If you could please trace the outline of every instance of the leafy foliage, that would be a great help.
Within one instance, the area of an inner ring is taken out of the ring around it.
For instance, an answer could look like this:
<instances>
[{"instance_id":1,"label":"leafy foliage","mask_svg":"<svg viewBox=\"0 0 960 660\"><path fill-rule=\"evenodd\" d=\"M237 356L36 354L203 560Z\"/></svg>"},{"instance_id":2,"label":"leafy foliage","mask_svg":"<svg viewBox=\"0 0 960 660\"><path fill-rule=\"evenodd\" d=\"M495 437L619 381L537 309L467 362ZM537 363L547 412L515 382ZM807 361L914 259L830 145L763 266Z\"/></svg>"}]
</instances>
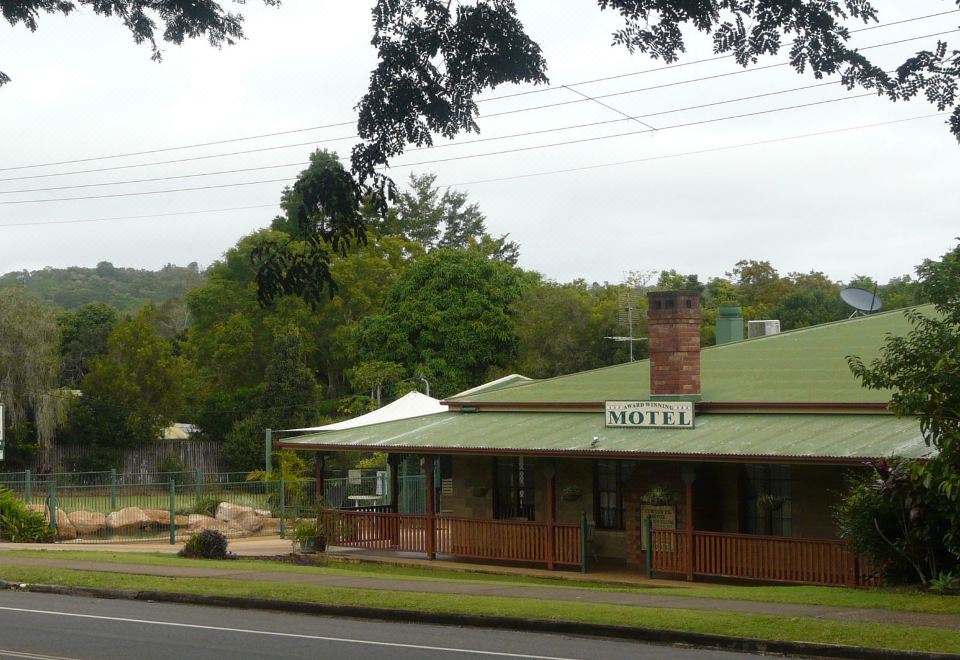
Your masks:
<instances>
[{"instance_id":1,"label":"leafy foliage","mask_svg":"<svg viewBox=\"0 0 960 660\"><path fill-rule=\"evenodd\" d=\"M410 374L417 373L427 378L437 396L446 396L485 380L491 367L506 366L512 358L515 348L514 321L510 306L521 296L524 283L523 272L505 263L491 261L483 254L476 250L459 251L439 249L425 255L401 275L382 310L365 318L358 328L358 360L362 362L375 360L400 362Z\"/></svg>"},{"instance_id":2,"label":"leafy foliage","mask_svg":"<svg viewBox=\"0 0 960 660\"><path fill-rule=\"evenodd\" d=\"M232 554L228 552L228 540L222 532L207 529L193 534L187 541L182 549L178 552L178 556L189 558L212 559L220 560L233 558Z\"/></svg>"},{"instance_id":3,"label":"leafy foliage","mask_svg":"<svg viewBox=\"0 0 960 660\"><path fill-rule=\"evenodd\" d=\"M41 514L27 509L23 502L16 497L12 490L0 486L0 539L4 539L14 542L48 542L53 540L54 534Z\"/></svg>"},{"instance_id":4,"label":"leafy foliage","mask_svg":"<svg viewBox=\"0 0 960 660\"><path fill-rule=\"evenodd\" d=\"M282 196L282 207L286 214L285 224L291 233L286 239L269 239L256 246L251 256L257 267L258 294L261 304L268 304L281 295L290 294L300 295L313 306L321 303L324 287L332 297L336 290L336 285L331 275L331 251L343 257L352 243L366 244L366 232L361 209L364 199L364 192L342 165L335 153L319 150L311 155L310 164L298 177L292 188L285 189Z\"/></svg>"},{"instance_id":5,"label":"leafy foliage","mask_svg":"<svg viewBox=\"0 0 960 660\"><path fill-rule=\"evenodd\" d=\"M194 500L193 504L189 507L185 507L176 511L176 515L189 515L194 514L210 516L214 516L217 508L221 501L219 497L206 495Z\"/></svg>"},{"instance_id":6,"label":"leafy foliage","mask_svg":"<svg viewBox=\"0 0 960 660\"><path fill-rule=\"evenodd\" d=\"M62 360L61 373L61 382L65 387L77 388L90 369L90 364L93 359L107 352L109 336L118 321L118 315L116 309L104 303L92 303L82 306L73 311L68 311L59 315L57 321L61 331L61 356Z\"/></svg>"},{"instance_id":7,"label":"leafy foliage","mask_svg":"<svg viewBox=\"0 0 960 660\"><path fill-rule=\"evenodd\" d=\"M410 144L420 147L432 144L435 134L447 138L478 131L476 95L505 83L545 83L546 63L537 44L525 33L512 0L477 0L453 3L436 0L378 0L373 10L374 43L378 58L367 92L359 104L358 133L363 141L352 150L350 174L353 195L329 194L326 218L339 225L341 233L358 236L363 232L356 224L360 199L382 217L398 191L383 169ZM778 0L712 0L704 3L673 0L597 0L599 9L619 14L625 25L613 33L613 43L667 62L675 62L686 49L686 39L693 30L711 35L715 54L731 54L740 66L751 66L761 57L787 50L789 62L798 73L812 71L815 77L837 74L848 88L863 87L895 101L923 95L940 110L953 109L949 122L952 132L960 140L960 104L956 95L960 74L960 51L950 50L942 40L933 50L923 51L901 64L894 75L869 60L860 52L847 46L850 34L846 21L868 24L877 20L877 13L867 0L839 0L785 3ZM266 303L281 293L301 295L315 303L323 286L332 284L327 256L321 247L324 225L318 224L302 237L309 248L303 254L279 244L259 263L261 300Z\"/></svg>"},{"instance_id":8,"label":"leafy foliage","mask_svg":"<svg viewBox=\"0 0 960 660\"><path fill-rule=\"evenodd\" d=\"M383 217L372 215L368 220L369 228L381 235L396 235L407 241L421 245L427 251L438 248L462 249L480 245L492 258L515 265L519 257L519 246L514 242L508 241L506 235L494 239L487 231L485 217L477 203L468 203L468 193L451 189L441 192L437 184L435 174L416 175L412 173L409 179L408 189L398 196L396 202Z\"/></svg>"},{"instance_id":9,"label":"leafy foliage","mask_svg":"<svg viewBox=\"0 0 960 660\"><path fill-rule=\"evenodd\" d=\"M954 505L943 494L925 485L920 464L898 460L879 464L849 477L846 492L837 511L837 518L842 537L849 539L855 552L883 568L888 579L926 583L937 576L941 571L959 567L958 557L944 542L949 530L950 509Z\"/></svg>"},{"instance_id":10,"label":"leafy foliage","mask_svg":"<svg viewBox=\"0 0 960 660\"><path fill-rule=\"evenodd\" d=\"M917 268L921 292L933 302L938 315L932 316L909 309L905 314L913 327L906 336L887 337L880 355L868 365L855 355L847 358L852 370L867 388L893 390L890 407L899 416L917 416L925 438L935 451L931 461L916 466L913 473L916 483L911 482L911 486L924 489L927 502L943 497L950 504L942 510L946 522L942 542L956 559L960 558L960 296L960 245L938 261L927 260ZM928 578L937 574L932 568Z\"/></svg>"},{"instance_id":11,"label":"leafy foliage","mask_svg":"<svg viewBox=\"0 0 960 660\"><path fill-rule=\"evenodd\" d=\"M77 10L88 10L105 17L117 17L129 31L137 44L150 43L153 59L159 61L163 55L156 40L181 45L185 39L205 36L211 45L218 47L225 43L231 45L243 37L242 16L224 10L219 3L209 0L198 2L184 2L180 0L0 0L0 13L13 26L21 24L31 31L36 31L41 13L68 15ZM0 70L0 87L11 80ZM263 0L266 5L278 5L281 0ZM240 4L244 0L234 0Z\"/></svg>"},{"instance_id":12,"label":"leafy foliage","mask_svg":"<svg viewBox=\"0 0 960 660\"><path fill-rule=\"evenodd\" d=\"M77 406L88 411L78 416L78 422L91 424L75 430L89 442L117 446L152 442L160 437L162 430L173 422L183 408L188 365L182 358L174 355L170 342L159 335L157 328L157 315L152 306L146 306L136 317L120 322L109 337L107 354L94 359L90 373L83 380L83 394ZM106 427L101 423L104 415L115 422Z\"/></svg>"},{"instance_id":13,"label":"leafy foliage","mask_svg":"<svg viewBox=\"0 0 960 660\"><path fill-rule=\"evenodd\" d=\"M5 406L11 448L18 450L34 443L44 446L52 441L55 430L63 424L71 397L70 393L57 389L60 370L60 333L53 310L15 289L1 289L0 294L0 388Z\"/></svg>"}]
</instances>

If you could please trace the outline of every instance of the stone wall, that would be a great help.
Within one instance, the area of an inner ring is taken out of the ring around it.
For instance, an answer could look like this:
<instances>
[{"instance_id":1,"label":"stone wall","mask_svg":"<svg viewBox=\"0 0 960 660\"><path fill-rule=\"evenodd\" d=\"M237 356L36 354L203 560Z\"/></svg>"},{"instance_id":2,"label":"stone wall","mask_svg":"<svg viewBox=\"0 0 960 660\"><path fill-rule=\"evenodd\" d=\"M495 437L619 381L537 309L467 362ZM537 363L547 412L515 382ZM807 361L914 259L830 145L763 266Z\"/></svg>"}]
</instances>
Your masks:
<instances>
[{"instance_id":1,"label":"stone wall","mask_svg":"<svg viewBox=\"0 0 960 660\"><path fill-rule=\"evenodd\" d=\"M482 519L491 519L493 515L493 458L485 456L470 456L454 455L452 461L453 496L444 497L442 502L444 510L452 516Z\"/></svg>"},{"instance_id":2,"label":"stone wall","mask_svg":"<svg viewBox=\"0 0 960 660\"><path fill-rule=\"evenodd\" d=\"M797 465L792 467L792 518L793 536L813 538L837 538L839 533L834 519L833 510L838 503L844 487L844 474L849 470L835 466Z\"/></svg>"},{"instance_id":3,"label":"stone wall","mask_svg":"<svg viewBox=\"0 0 960 660\"><path fill-rule=\"evenodd\" d=\"M535 520L542 521L546 520L546 489L554 464L557 470L556 491L556 523L579 524L583 512L587 513L589 525L593 525L594 510L593 489L593 465L591 460L581 459L540 459L534 461ZM488 456L467 456L457 455L452 457L453 494L443 498L442 505L445 513L452 516L480 519L493 519L493 458ZM594 530L593 549L598 557L623 559L626 555L625 535L622 530L601 530ZM579 488L580 494L577 499L565 499L561 493L569 487Z\"/></svg>"},{"instance_id":4,"label":"stone wall","mask_svg":"<svg viewBox=\"0 0 960 660\"><path fill-rule=\"evenodd\" d=\"M682 479L682 463L664 461L638 463L631 477L624 487L625 545L625 558L628 563L642 567L645 562L645 554L642 549L641 497L651 489L658 486L672 492L675 500L677 528L682 530L685 526L685 486Z\"/></svg>"}]
</instances>

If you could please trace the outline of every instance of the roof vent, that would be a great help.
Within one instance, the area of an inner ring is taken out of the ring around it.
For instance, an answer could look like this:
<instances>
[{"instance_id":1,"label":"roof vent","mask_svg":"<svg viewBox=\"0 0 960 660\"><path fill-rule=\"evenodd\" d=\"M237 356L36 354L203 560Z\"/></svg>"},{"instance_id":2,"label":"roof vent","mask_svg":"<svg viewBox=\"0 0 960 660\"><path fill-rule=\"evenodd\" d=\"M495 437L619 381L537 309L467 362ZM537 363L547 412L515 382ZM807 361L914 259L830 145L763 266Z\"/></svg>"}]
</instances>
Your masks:
<instances>
[{"instance_id":1,"label":"roof vent","mask_svg":"<svg viewBox=\"0 0 960 660\"><path fill-rule=\"evenodd\" d=\"M781 330L779 320L752 320L748 322L748 338L760 337L779 334Z\"/></svg>"}]
</instances>

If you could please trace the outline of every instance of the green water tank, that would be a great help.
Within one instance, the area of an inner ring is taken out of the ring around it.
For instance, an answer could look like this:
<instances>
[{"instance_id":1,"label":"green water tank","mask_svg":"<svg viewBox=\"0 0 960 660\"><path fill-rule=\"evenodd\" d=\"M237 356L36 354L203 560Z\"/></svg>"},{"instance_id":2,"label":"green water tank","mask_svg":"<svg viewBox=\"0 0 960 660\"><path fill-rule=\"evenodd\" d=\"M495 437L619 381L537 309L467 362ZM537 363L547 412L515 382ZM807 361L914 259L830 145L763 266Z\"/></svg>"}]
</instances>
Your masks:
<instances>
[{"instance_id":1,"label":"green water tank","mask_svg":"<svg viewBox=\"0 0 960 660\"><path fill-rule=\"evenodd\" d=\"M740 306L719 306L716 330L716 344L720 345L744 339L744 324Z\"/></svg>"}]
</instances>

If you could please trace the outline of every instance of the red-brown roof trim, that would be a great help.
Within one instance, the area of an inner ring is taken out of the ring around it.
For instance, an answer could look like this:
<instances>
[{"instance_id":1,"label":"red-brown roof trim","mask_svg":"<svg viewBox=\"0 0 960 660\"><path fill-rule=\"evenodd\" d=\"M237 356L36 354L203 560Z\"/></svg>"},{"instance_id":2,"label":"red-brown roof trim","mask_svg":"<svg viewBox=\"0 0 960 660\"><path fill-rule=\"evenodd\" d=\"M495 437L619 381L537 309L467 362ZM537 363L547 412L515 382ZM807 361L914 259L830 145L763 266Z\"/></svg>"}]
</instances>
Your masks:
<instances>
[{"instance_id":1,"label":"red-brown roof trim","mask_svg":"<svg viewBox=\"0 0 960 660\"><path fill-rule=\"evenodd\" d=\"M306 444L279 441L274 443L275 447L288 448L306 451L355 451L374 450L398 453L520 456L534 456L560 458L617 459L632 459L701 462L799 463L810 464L863 465L883 459L884 457L784 456L780 455L740 455L701 453L696 454L684 453L637 452L591 450L540 450L497 448L458 448L454 447L442 448L411 445L403 446L382 446Z\"/></svg>"},{"instance_id":2,"label":"red-brown roof trim","mask_svg":"<svg viewBox=\"0 0 960 660\"><path fill-rule=\"evenodd\" d=\"M809 412L868 411L872 413L889 413L888 404L881 402L723 402L701 401L695 403L695 410L700 413L732 411L787 412ZM486 410L503 411L510 410L515 411L530 410L603 411L605 406L604 401L562 402L483 402L448 401L444 400L439 403L449 406L454 412L466 408L475 408L479 411Z\"/></svg>"}]
</instances>

